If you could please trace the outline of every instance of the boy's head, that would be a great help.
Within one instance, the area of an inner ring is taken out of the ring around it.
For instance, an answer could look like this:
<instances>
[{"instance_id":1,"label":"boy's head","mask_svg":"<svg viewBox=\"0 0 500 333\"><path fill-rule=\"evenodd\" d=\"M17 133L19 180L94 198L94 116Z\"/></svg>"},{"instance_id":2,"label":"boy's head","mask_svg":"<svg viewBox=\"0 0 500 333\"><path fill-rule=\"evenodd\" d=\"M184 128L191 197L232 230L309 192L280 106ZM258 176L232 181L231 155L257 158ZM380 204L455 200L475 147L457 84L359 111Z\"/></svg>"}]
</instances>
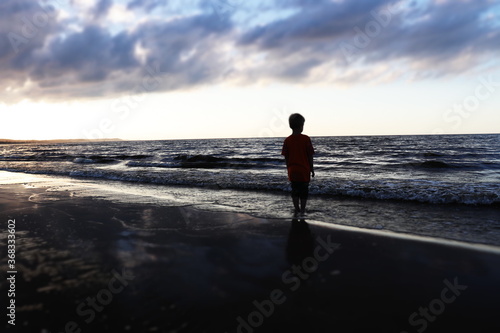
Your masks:
<instances>
[{"instance_id":1,"label":"boy's head","mask_svg":"<svg viewBox=\"0 0 500 333\"><path fill-rule=\"evenodd\" d=\"M301 115L297 113L293 114L289 117L289 125L292 130L299 130L303 128L305 122L305 118Z\"/></svg>"}]
</instances>

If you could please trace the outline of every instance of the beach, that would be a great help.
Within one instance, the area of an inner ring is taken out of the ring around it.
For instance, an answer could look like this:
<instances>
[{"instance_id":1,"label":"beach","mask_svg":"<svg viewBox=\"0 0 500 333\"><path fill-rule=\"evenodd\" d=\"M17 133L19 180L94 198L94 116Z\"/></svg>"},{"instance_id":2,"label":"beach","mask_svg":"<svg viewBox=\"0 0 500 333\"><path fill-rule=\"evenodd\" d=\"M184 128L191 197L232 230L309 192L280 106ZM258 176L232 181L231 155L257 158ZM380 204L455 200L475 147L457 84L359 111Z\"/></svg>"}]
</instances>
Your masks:
<instances>
[{"instance_id":1,"label":"beach","mask_svg":"<svg viewBox=\"0 0 500 333\"><path fill-rule=\"evenodd\" d=\"M209 210L191 205L176 205L169 201L136 195L96 195L67 190L65 178L40 179L32 175L4 173L3 184L0 188L2 269L7 276L7 254L8 224L15 223L15 297L5 297L12 285L2 278L1 292L5 310L10 300L15 300L15 326L8 323L9 317L4 315L3 331L12 332L352 332L376 330L387 332L414 332L491 331L500 327L494 318L499 309L500 247L337 225L314 220L266 219L235 211Z\"/></svg>"},{"instance_id":2,"label":"beach","mask_svg":"<svg viewBox=\"0 0 500 333\"><path fill-rule=\"evenodd\" d=\"M2 309L0 333L395 333L500 332L500 87L500 1L306 0L253 1L233 0L160 1L154 0L0 0L0 61L2 98L0 104L0 304Z\"/></svg>"}]
</instances>

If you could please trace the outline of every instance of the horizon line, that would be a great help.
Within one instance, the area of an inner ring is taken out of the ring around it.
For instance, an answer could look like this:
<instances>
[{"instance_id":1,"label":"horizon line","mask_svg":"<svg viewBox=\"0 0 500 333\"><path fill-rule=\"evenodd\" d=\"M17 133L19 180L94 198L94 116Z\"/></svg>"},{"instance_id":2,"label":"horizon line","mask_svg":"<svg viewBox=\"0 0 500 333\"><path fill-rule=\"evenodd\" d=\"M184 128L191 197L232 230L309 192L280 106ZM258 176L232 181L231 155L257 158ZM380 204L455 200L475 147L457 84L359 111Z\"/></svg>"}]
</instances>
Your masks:
<instances>
[{"instance_id":1,"label":"horizon line","mask_svg":"<svg viewBox=\"0 0 500 333\"><path fill-rule=\"evenodd\" d=\"M131 141L171 141L194 140L211 140L234 139L261 139L284 138L287 136L278 136L276 137L224 137L202 138L185 138L139 139L108 138L90 139L81 138L65 139L8 139L4 138L0 139L0 144L19 143L44 143L83 142L108 142ZM343 135L308 135L311 137L318 137L316 138L325 137L371 137L394 136L448 136L471 135L500 135L500 132L496 133L443 133L421 134L365 134Z\"/></svg>"}]
</instances>

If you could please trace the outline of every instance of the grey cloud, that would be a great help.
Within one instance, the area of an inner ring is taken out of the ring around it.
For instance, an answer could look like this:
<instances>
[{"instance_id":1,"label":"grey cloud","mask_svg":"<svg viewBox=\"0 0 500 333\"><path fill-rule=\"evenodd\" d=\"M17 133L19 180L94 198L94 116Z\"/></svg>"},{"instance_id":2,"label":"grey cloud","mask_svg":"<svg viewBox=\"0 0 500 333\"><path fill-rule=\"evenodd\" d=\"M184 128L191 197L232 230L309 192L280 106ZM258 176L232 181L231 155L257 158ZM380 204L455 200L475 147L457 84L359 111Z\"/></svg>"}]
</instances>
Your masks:
<instances>
[{"instance_id":1,"label":"grey cloud","mask_svg":"<svg viewBox=\"0 0 500 333\"><path fill-rule=\"evenodd\" d=\"M484 21L484 16L495 3L488 0L466 1L450 1L441 3L429 2L427 7L419 7L418 3L413 1L403 1L410 9L400 13L387 12L387 8L394 8L396 1L381 0L347 1L342 2L298 0L284 1L280 3L302 9L298 13L290 17L251 29L243 34L238 42L241 47L248 48L255 52L265 52L273 63L285 63L296 70L275 72L272 65L262 70L262 74L269 73L279 76L294 76L301 67L303 74L330 61L347 67L353 61L368 64L401 60L421 62L426 61L435 73L446 74L450 60L456 59L465 54L469 54L470 62L464 69L475 67L483 56L497 52L500 48L500 32L498 28ZM376 18L373 13L388 13L390 19L385 27ZM373 36L369 36L367 29L369 22L378 24L379 31ZM321 59L324 61L303 61L309 58ZM346 60L346 53L351 58Z\"/></svg>"},{"instance_id":2,"label":"grey cloud","mask_svg":"<svg viewBox=\"0 0 500 333\"><path fill-rule=\"evenodd\" d=\"M219 74L225 72L230 63L223 63L223 58L218 49L221 37L232 31L232 26L229 21L216 19L211 15L199 15L165 24L147 23L139 29L136 36L142 46L151 51L147 63L158 63L161 70L177 78L178 85L186 85L204 83L217 78Z\"/></svg>"},{"instance_id":3,"label":"grey cloud","mask_svg":"<svg viewBox=\"0 0 500 333\"><path fill-rule=\"evenodd\" d=\"M42 98L91 97L104 94L113 95L133 92L146 76L150 75L151 67L158 67L154 75L163 76L154 90L170 90L212 82L228 72L231 64L224 61L224 56L218 49L218 44L223 37L232 31L232 23L227 19L214 18L215 13L208 13L166 21L148 21L129 31L113 34L103 25L87 24L82 31L67 32L66 27L62 24L32 39L24 51L16 54L3 40L1 54L6 53L0 60L0 66L5 74L0 80L0 91L10 87L24 87L22 91L33 99ZM139 46L148 51L145 63L136 55L135 49ZM4 101L14 102L24 97L11 94ZM33 82L28 88L26 82Z\"/></svg>"},{"instance_id":4,"label":"grey cloud","mask_svg":"<svg viewBox=\"0 0 500 333\"><path fill-rule=\"evenodd\" d=\"M168 1L154 0L132 0L127 4L128 9L135 9L140 8L144 9L148 12L149 12L160 6L163 6L168 5Z\"/></svg>"},{"instance_id":5,"label":"grey cloud","mask_svg":"<svg viewBox=\"0 0 500 333\"><path fill-rule=\"evenodd\" d=\"M106 16L113 4L113 0L99 0L94 9L93 7L92 14L95 20Z\"/></svg>"},{"instance_id":6,"label":"grey cloud","mask_svg":"<svg viewBox=\"0 0 500 333\"><path fill-rule=\"evenodd\" d=\"M113 37L106 31L96 26L88 26L81 32L75 33L65 38L58 38L50 44L48 53L42 56L35 56L31 59L37 66L30 72L30 76L40 83L46 78L63 77L74 73L76 81L100 81L106 79L108 75L116 71L123 71L137 66L139 62L135 59L134 52L134 38L124 33L118 35Z\"/></svg>"},{"instance_id":7,"label":"grey cloud","mask_svg":"<svg viewBox=\"0 0 500 333\"><path fill-rule=\"evenodd\" d=\"M497 43L499 35L498 29L485 23L482 18L490 8L491 2L487 1L476 1L472 2L450 2L421 9L416 8L403 18L396 17L389 27L377 37L373 41L366 49L364 55L368 61L374 61L403 58L422 59L434 60L437 66L442 61L446 61L467 52L472 56L484 54L499 48L500 44ZM410 25L406 22L415 22Z\"/></svg>"},{"instance_id":8,"label":"grey cloud","mask_svg":"<svg viewBox=\"0 0 500 333\"><path fill-rule=\"evenodd\" d=\"M273 22L267 25L255 28L245 33L240 40L240 44L258 44L264 48L270 48L298 41L308 41L313 43L320 39L330 39L339 37L351 33L353 26L364 24L369 16L371 10L375 9L385 4L387 0L349 1L338 3L328 1L296 0L290 3L301 10L298 13L288 18Z\"/></svg>"},{"instance_id":9,"label":"grey cloud","mask_svg":"<svg viewBox=\"0 0 500 333\"><path fill-rule=\"evenodd\" d=\"M313 82L318 72L334 81L356 80L353 62L347 62L342 45L354 45L357 37L355 27L365 30L367 23L375 20L373 14L384 10L396 1L382 0L333 1L327 0L275 0L274 6L296 9L296 14L251 29L237 26L232 15L219 15L209 6L201 13L164 20L150 20L122 32L110 32L103 22L112 0L100 0L92 12L99 17L97 21L80 23L81 31L68 30L65 22L56 20L57 12L50 6L42 7L32 0L3 0L0 4L0 71L0 91L9 91L21 88L19 94L29 94L30 98L51 98L107 96L134 92L138 85L153 72L161 77L151 91L165 91L218 82L229 76L237 81L250 83L267 78L297 82ZM354 47L354 62L363 64L366 71L361 79L373 77L369 66L394 61L425 63L427 72L441 75L453 70L447 64L466 54L463 71L472 69L482 57L497 53L500 47L500 31L483 19L493 2L485 0L466 1L451 1L420 7L407 1L411 9L399 14L391 14L390 23L363 47ZM33 18L39 12L52 18L15 51L7 37L9 32L23 34L23 17ZM160 2L153 0L133 0L128 3L128 9L142 8L146 11L156 8ZM3 94L13 102L25 97L14 93ZM254 57L262 60L253 62L247 61L243 67L238 67L241 61ZM221 45L229 45L236 53L226 53ZM138 48L147 50L142 59L135 53Z\"/></svg>"},{"instance_id":10,"label":"grey cloud","mask_svg":"<svg viewBox=\"0 0 500 333\"><path fill-rule=\"evenodd\" d=\"M28 0L3 0L0 3L0 69L2 72L2 76L0 80L0 91L7 87L19 87L26 83L26 73L36 65L32 60L35 53L42 49L50 36L58 31L58 26L56 22L57 14L56 10L50 5L46 5L40 6L37 2Z\"/></svg>"},{"instance_id":11,"label":"grey cloud","mask_svg":"<svg viewBox=\"0 0 500 333\"><path fill-rule=\"evenodd\" d=\"M51 6L40 6L36 1L24 0L3 0L0 3L0 28L1 38L0 61L3 62L8 58L12 58L15 53L28 52L33 49L40 46L48 35L56 30L55 19L57 15L55 9Z\"/></svg>"}]
</instances>

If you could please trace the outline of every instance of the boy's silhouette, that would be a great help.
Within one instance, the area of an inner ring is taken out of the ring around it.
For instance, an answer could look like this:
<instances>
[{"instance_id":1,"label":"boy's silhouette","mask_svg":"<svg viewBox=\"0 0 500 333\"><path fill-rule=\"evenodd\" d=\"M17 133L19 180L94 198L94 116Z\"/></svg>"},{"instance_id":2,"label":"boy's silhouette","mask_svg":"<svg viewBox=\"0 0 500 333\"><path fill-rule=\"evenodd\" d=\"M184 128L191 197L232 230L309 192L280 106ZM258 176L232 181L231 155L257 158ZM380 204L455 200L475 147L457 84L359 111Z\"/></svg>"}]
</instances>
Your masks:
<instances>
[{"instance_id":1,"label":"boy's silhouette","mask_svg":"<svg viewBox=\"0 0 500 333\"><path fill-rule=\"evenodd\" d=\"M301 114L292 114L289 118L289 123L290 127L293 131L292 135L285 139L282 150L282 154L285 158L288 173L288 177L291 183L293 204L295 209L295 214L305 214L308 196L310 177L315 177L313 162L314 149L312 145L311 140L307 135L301 134L303 130L305 119Z\"/></svg>"}]
</instances>

